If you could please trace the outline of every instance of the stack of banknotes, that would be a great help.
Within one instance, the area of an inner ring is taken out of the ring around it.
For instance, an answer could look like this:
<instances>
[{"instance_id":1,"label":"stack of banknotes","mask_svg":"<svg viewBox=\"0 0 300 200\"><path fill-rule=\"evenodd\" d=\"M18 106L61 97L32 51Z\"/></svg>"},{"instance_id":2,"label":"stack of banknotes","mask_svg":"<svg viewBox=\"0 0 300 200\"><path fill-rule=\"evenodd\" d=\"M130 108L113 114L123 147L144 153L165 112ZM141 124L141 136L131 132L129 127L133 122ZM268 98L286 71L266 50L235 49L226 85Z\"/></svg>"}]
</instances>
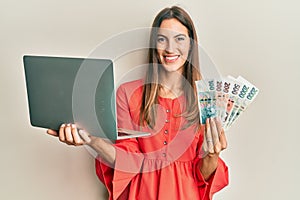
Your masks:
<instances>
[{"instance_id":1,"label":"stack of banknotes","mask_svg":"<svg viewBox=\"0 0 300 200\"><path fill-rule=\"evenodd\" d=\"M236 78L229 76L225 78L215 79L204 79L196 81L196 85L198 97L198 102L201 124L206 124L206 118L217 117L221 120L224 130L228 130L236 121L238 118L247 108L253 101L259 93L259 89L251 83L244 78L240 76Z\"/></svg>"}]
</instances>

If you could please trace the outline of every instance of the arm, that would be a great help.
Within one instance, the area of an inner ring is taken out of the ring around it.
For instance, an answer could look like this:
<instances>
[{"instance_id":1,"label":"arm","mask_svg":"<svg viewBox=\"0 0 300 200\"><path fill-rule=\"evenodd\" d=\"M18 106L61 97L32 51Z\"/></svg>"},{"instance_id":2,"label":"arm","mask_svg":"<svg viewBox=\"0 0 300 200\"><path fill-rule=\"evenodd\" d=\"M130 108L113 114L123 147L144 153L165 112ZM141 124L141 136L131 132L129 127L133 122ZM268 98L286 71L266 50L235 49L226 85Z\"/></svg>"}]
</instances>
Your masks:
<instances>
[{"instance_id":1,"label":"arm","mask_svg":"<svg viewBox=\"0 0 300 200\"><path fill-rule=\"evenodd\" d=\"M194 164L194 176L196 181L199 188L199 194L201 200L212 200L213 194L219 191L227 185L228 185L228 169L226 165L223 161L219 156L220 152L227 147L226 138L221 125L220 121L216 119L208 119L206 122L205 127L203 127L202 137L199 141L198 145L198 155L195 159Z\"/></svg>"},{"instance_id":2,"label":"arm","mask_svg":"<svg viewBox=\"0 0 300 200\"><path fill-rule=\"evenodd\" d=\"M114 165L116 157L116 151L114 146L108 142L101 138L89 135L89 134L81 130L78 132L75 124L62 124L58 132L57 132L53 130L47 130L47 133L54 136L59 137L59 140L64 143L70 145L79 146L84 144L88 145L96 151L100 157L110 165Z\"/></svg>"},{"instance_id":3,"label":"arm","mask_svg":"<svg viewBox=\"0 0 300 200\"><path fill-rule=\"evenodd\" d=\"M105 140L101 138L95 137L83 131L77 131L75 124L62 124L58 132L52 130L48 130L47 133L54 136L59 137L60 141L69 145L73 145L77 146L87 144L97 152L99 156L111 166L114 166L116 158L116 149L114 145ZM135 82L125 85L127 86L121 85L117 91L116 101L117 103L117 116L118 126L121 128L130 129L134 129L131 116L129 112L129 99L134 99L134 105L138 103L141 98L141 92L133 93L140 88L142 83L140 80L139 82ZM126 145L122 145L122 149L134 152L139 151L137 142L134 138L134 140L127 140Z\"/></svg>"},{"instance_id":4,"label":"arm","mask_svg":"<svg viewBox=\"0 0 300 200\"><path fill-rule=\"evenodd\" d=\"M203 144L202 143L203 150L202 161L201 163L199 162L198 166L202 175L205 180L208 180L211 176L216 170L218 166L219 160L219 155L222 150L226 149L227 145L226 137L222 128L221 123L219 120L215 119L207 119L206 122L204 137Z\"/></svg>"}]
</instances>

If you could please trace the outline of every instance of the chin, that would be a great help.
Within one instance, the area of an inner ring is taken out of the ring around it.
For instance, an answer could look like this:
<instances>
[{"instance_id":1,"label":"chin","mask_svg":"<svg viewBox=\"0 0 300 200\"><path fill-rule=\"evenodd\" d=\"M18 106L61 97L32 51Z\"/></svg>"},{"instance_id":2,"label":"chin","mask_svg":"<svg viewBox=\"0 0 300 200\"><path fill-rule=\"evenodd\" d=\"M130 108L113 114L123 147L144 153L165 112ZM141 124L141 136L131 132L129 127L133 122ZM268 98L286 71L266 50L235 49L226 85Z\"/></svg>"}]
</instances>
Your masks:
<instances>
[{"instance_id":1,"label":"chin","mask_svg":"<svg viewBox=\"0 0 300 200\"><path fill-rule=\"evenodd\" d=\"M184 66L181 65L177 65L171 64L173 65L169 64L162 64L163 68L166 72L181 72L182 71L182 67Z\"/></svg>"}]
</instances>

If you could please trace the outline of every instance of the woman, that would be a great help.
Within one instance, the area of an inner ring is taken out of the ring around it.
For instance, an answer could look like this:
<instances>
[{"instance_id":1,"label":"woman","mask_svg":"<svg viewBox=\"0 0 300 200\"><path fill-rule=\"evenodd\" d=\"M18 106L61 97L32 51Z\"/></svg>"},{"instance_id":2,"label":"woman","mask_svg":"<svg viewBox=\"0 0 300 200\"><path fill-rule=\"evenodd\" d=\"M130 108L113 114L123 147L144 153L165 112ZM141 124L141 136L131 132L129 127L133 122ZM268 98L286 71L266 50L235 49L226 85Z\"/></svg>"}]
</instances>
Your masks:
<instances>
[{"instance_id":1,"label":"woman","mask_svg":"<svg viewBox=\"0 0 300 200\"><path fill-rule=\"evenodd\" d=\"M86 144L93 148L98 154L96 161L96 172L100 180L104 183L108 190L110 199L170 199L174 200L191 199L212 199L212 195L228 184L228 174L226 165L219 157L219 153L227 146L225 134L218 119L207 119L205 126L200 124L195 85L195 81L200 79L197 42L197 38L194 26L188 14L181 8L175 6L163 10L157 15L153 23L150 39L149 58L149 66L145 79L128 82L121 85L117 92L117 114L118 126L122 128L149 131L152 136L117 141L116 144L111 144L100 138L81 132L81 138L74 124L63 124L58 133L52 130L48 130L49 134L59 137L60 141L72 145L79 145Z\"/></svg>"}]
</instances>

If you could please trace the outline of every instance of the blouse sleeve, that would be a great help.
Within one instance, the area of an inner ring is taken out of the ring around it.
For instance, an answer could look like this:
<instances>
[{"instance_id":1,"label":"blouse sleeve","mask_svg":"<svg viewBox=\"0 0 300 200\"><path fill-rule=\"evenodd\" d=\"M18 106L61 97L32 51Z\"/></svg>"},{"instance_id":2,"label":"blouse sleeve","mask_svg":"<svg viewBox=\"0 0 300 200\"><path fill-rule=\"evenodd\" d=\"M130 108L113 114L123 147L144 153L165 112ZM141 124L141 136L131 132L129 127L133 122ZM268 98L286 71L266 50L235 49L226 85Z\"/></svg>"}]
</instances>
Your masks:
<instances>
[{"instance_id":1,"label":"blouse sleeve","mask_svg":"<svg viewBox=\"0 0 300 200\"><path fill-rule=\"evenodd\" d=\"M223 188L228 185L228 168L224 162L220 157L218 160L218 166L214 173L212 174L208 180L205 180L201 173L199 168L202 164L202 160L200 151L202 148L203 139L204 131L205 129L203 124L201 129L200 129L198 145L197 150L197 155L194 160L193 167L193 172L194 178L196 181L199 189L200 199L203 200L211 200L214 193L218 192L219 191Z\"/></svg>"},{"instance_id":2,"label":"blouse sleeve","mask_svg":"<svg viewBox=\"0 0 300 200\"><path fill-rule=\"evenodd\" d=\"M116 157L115 164L113 168L107 165L98 157L95 163L96 170L96 174L106 187L110 196L109 199L123 199L124 195L125 197L130 185L131 180L139 173L144 159L143 155L140 150L138 142L136 138L130 138L132 139L120 140L116 141L114 145L116 149ZM134 125L132 123L128 101L130 97L127 92L126 88L121 85L117 92L117 117L118 127L128 129L134 129Z\"/></svg>"},{"instance_id":3,"label":"blouse sleeve","mask_svg":"<svg viewBox=\"0 0 300 200\"><path fill-rule=\"evenodd\" d=\"M194 162L194 176L199 188L199 192L200 194L201 200L211 200L214 193L215 193L219 191L223 188L228 185L228 168L224 162L220 157L218 161L218 166L216 170L212 176L207 180L205 180L200 171L198 167L200 163L201 166L202 159L200 158L196 158Z\"/></svg>"}]
</instances>

